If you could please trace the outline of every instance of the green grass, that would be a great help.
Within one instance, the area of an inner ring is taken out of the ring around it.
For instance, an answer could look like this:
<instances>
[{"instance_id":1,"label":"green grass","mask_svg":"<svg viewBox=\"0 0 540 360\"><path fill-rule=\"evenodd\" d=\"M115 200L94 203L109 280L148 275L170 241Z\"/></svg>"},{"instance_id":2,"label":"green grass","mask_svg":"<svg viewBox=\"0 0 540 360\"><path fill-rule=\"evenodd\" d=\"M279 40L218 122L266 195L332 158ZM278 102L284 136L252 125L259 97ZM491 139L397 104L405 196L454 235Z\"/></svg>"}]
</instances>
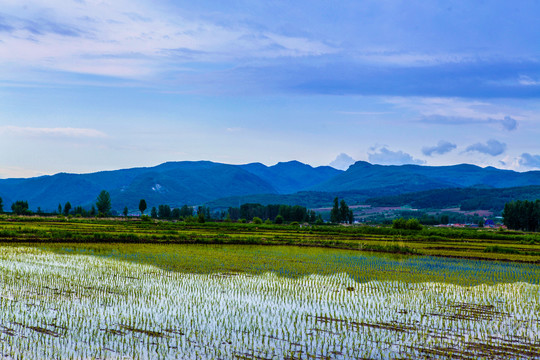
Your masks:
<instances>
[{"instance_id":1,"label":"green grass","mask_svg":"<svg viewBox=\"0 0 540 360\"><path fill-rule=\"evenodd\" d=\"M282 245L347 249L361 251L471 258L477 259L540 263L540 235L513 231L496 231L488 229L469 229L425 228L419 231L396 229L388 227L354 226L304 226L227 223L192 223L157 221L145 222L132 219L69 219L5 216L0 218L0 242L35 243L75 243L88 244L92 243L191 244Z\"/></svg>"}]
</instances>

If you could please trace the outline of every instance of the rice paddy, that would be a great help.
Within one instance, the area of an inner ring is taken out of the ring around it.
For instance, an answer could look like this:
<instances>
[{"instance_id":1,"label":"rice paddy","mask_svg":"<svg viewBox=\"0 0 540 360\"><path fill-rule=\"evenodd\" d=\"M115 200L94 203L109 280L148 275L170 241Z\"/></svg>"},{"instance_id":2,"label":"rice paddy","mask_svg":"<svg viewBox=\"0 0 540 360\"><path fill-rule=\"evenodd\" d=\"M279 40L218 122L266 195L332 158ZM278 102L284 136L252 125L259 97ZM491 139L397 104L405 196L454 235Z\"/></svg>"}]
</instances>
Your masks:
<instances>
[{"instance_id":1,"label":"rice paddy","mask_svg":"<svg viewBox=\"0 0 540 360\"><path fill-rule=\"evenodd\" d=\"M540 359L540 266L532 264L441 258L426 256L377 255L345 250L282 246L139 244L4 243L0 245L0 356L5 359L391 359Z\"/></svg>"}]
</instances>

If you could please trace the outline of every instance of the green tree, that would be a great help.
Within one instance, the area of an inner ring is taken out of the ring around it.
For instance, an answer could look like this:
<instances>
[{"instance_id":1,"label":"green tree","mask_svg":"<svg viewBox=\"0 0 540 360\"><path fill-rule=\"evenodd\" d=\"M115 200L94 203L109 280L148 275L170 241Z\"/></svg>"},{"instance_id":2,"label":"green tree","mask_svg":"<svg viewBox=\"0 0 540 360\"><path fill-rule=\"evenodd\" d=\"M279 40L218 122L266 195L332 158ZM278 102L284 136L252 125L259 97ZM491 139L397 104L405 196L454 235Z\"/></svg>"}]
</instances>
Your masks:
<instances>
[{"instance_id":1,"label":"green tree","mask_svg":"<svg viewBox=\"0 0 540 360\"><path fill-rule=\"evenodd\" d=\"M156 218L158 217L157 210L155 206L153 208L152 206L151 213L151 217L155 219Z\"/></svg>"},{"instance_id":2,"label":"green tree","mask_svg":"<svg viewBox=\"0 0 540 360\"><path fill-rule=\"evenodd\" d=\"M281 215L277 215L275 219L275 224L283 224L284 220L283 216Z\"/></svg>"},{"instance_id":3,"label":"green tree","mask_svg":"<svg viewBox=\"0 0 540 360\"><path fill-rule=\"evenodd\" d=\"M70 211L72 207L72 206L69 201L65 203L63 211L64 215L68 216Z\"/></svg>"},{"instance_id":4,"label":"green tree","mask_svg":"<svg viewBox=\"0 0 540 360\"><path fill-rule=\"evenodd\" d=\"M91 208L90 212L90 216L95 216L96 214L96 209L94 205L92 205Z\"/></svg>"},{"instance_id":5,"label":"green tree","mask_svg":"<svg viewBox=\"0 0 540 360\"><path fill-rule=\"evenodd\" d=\"M57 212L58 214L62 214L62 205L60 204L58 204L58 208Z\"/></svg>"},{"instance_id":6,"label":"green tree","mask_svg":"<svg viewBox=\"0 0 540 360\"><path fill-rule=\"evenodd\" d=\"M518 200L512 202L506 203L504 207L503 214L504 224L510 229L530 231L536 231L540 230L540 200L533 201L523 200L525 201Z\"/></svg>"},{"instance_id":7,"label":"green tree","mask_svg":"<svg viewBox=\"0 0 540 360\"><path fill-rule=\"evenodd\" d=\"M3 200L0 196L0 213L3 212Z\"/></svg>"},{"instance_id":8,"label":"green tree","mask_svg":"<svg viewBox=\"0 0 540 360\"><path fill-rule=\"evenodd\" d=\"M169 205L159 205L158 210L158 217L161 218L170 218L171 214L171 209Z\"/></svg>"},{"instance_id":9,"label":"green tree","mask_svg":"<svg viewBox=\"0 0 540 360\"><path fill-rule=\"evenodd\" d=\"M193 207L191 207L187 205L183 205L180 210L180 217L185 218L191 216L193 216Z\"/></svg>"},{"instance_id":10,"label":"green tree","mask_svg":"<svg viewBox=\"0 0 540 360\"><path fill-rule=\"evenodd\" d=\"M14 202L11 206L12 212L18 215L25 215L30 214L28 202L26 201L19 201L21 200Z\"/></svg>"},{"instance_id":11,"label":"green tree","mask_svg":"<svg viewBox=\"0 0 540 360\"><path fill-rule=\"evenodd\" d=\"M144 211L147 209L147 205L145 199L141 199L139 203L139 209L141 213L141 215L144 215Z\"/></svg>"},{"instance_id":12,"label":"green tree","mask_svg":"<svg viewBox=\"0 0 540 360\"><path fill-rule=\"evenodd\" d=\"M197 222L200 223L205 223L206 219L205 221L205 216L204 212L199 212L197 216Z\"/></svg>"},{"instance_id":13,"label":"green tree","mask_svg":"<svg viewBox=\"0 0 540 360\"><path fill-rule=\"evenodd\" d=\"M441 215L440 222L442 224L447 225L449 222L449 216L445 214L446 215Z\"/></svg>"},{"instance_id":14,"label":"green tree","mask_svg":"<svg viewBox=\"0 0 540 360\"><path fill-rule=\"evenodd\" d=\"M334 200L334 204L330 214L330 219L332 223L338 223L342 220L340 218L339 201L338 197L335 197Z\"/></svg>"},{"instance_id":15,"label":"green tree","mask_svg":"<svg viewBox=\"0 0 540 360\"><path fill-rule=\"evenodd\" d=\"M127 206L125 206L123 212L123 213L126 218L128 214L128 210L129 211Z\"/></svg>"},{"instance_id":16,"label":"green tree","mask_svg":"<svg viewBox=\"0 0 540 360\"><path fill-rule=\"evenodd\" d=\"M252 221L253 221L253 224L262 224L262 222L263 222L261 218L257 217L254 217Z\"/></svg>"},{"instance_id":17,"label":"green tree","mask_svg":"<svg viewBox=\"0 0 540 360\"><path fill-rule=\"evenodd\" d=\"M96 206L98 211L100 215L106 216L110 213L111 207L111 200L110 195L106 190L102 190L98 196L96 200Z\"/></svg>"},{"instance_id":18,"label":"green tree","mask_svg":"<svg viewBox=\"0 0 540 360\"><path fill-rule=\"evenodd\" d=\"M340 203L339 214L339 218L340 222L349 222L350 214L350 210L344 199L342 199Z\"/></svg>"},{"instance_id":19,"label":"green tree","mask_svg":"<svg viewBox=\"0 0 540 360\"><path fill-rule=\"evenodd\" d=\"M418 219L414 218L412 218L406 221L406 229L415 230L422 230L422 228L423 228Z\"/></svg>"},{"instance_id":20,"label":"green tree","mask_svg":"<svg viewBox=\"0 0 540 360\"><path fill-rule=\"evenodd\" d=\"M406 229L406 221L404 218L400 218L398 219L394 219L392 223L392 227L395 229Z\"/></svg>"}]
</instances>

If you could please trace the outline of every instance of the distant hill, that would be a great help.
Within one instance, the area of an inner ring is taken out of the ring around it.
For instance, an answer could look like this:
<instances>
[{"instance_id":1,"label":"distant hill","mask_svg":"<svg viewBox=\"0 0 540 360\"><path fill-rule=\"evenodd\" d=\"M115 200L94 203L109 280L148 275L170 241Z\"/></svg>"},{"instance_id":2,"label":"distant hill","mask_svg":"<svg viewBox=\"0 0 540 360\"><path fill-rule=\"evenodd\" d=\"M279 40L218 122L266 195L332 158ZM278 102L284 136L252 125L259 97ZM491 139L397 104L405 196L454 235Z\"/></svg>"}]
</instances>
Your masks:
<instances>
[{"instance_id":1,"label":"distant hill","mask_svg":"<svg viewBox=\"0 0 540 360\"><path fill-rule=\"evenodd\" d=\"M329 180L339 174L344 172L328 166L322 166L314 168L309 165L296 161L281 162L273 166L268 167L260 163L253 163L240 166L244 169L256 175L269 183L281 194L290 194L304 190Z\"/></svg>"},{"instance_id":2,"label":"distant hill","mask_svg":"<svg viewBox=\"0 0 540 360\"><path fill-rule=\"evenodd\" d=\"M139 200L144 197L149 207L164 204L175 206L200 204L219 197L258 193L277 193L272 185L238 166L202 161L198 162L172 162L149 168L140 168L84 174L59 174L27 179L14 179L0 180L0 194L7 210L14 200L27 200L34 211L39 205L45 211L56 210L59 203L63 204L68 201L73 205L90 206L103 188L111 193L113 209L120 210L125 206L131 209L137 209Z\"/></svg>"},{"instance_id":3,"label":"distant hill","mask_svg":"<svg viewBox=\"0 0 540 360\"><path fill-rule=\"evenodd\" d=\"M442 166L436 167L413 165L390 166L380 165L375 165L359 160L346 171L329 180L314 186L309 190L330 192L360 190L369 189L377 187L399 187L402 193L444 188L467 187L482 185L498 188L540 185L540 171L533 171L521 173L509 170L503 170L490 167L482 168L477 166L465 164L450 166Z\"/></svg>"},{"instance_id":4,"label":"distant hill","mask_svg":"<svg viewBox=\"0 0 540 360\"><path fill-rule=\"evenodd\" d=\"M15 200L27 200L34 211L38 206L45 211L55 211L59 205L68 201L74 206L81 205L89 208L101 190L105 189L111 193L113 209L120 211L125 206L136 211L140 199L144 198L149 207L165 204L175 207L185 205L199 205L223 197L263 194L291 193L329 179L342 171L327 167L314 167L295 161L281 163L268 167L259 163L243 165L231 165L204 161L169 162L154 167L129 169L83 174L59 174L26 179L10 179L0 180L0 195L4 202L4 207L7 211Z\"/></svg>"},{"instance_id":5,"label":"distant hill","mask_svg":"<svg viewBox=\"0 0 540 360\"><path fill-rule=\"evenodd\" d=\"M523 187L501 188L479 188L475 187L467 188L460 188L440 189L390 196L370 198L365 200L365 203L374 206L382 207L387 206L393 207L404 206L410 206L414 208L426 209L430 208L435 209L453 208L457 207L463 210L492 210L497 212L503 210L505 203L516 200L533 200L540 199L540 186L527 186Z\"/></svg>"},{"instance_id":6,"label":"distant hill","mask_svg":"<svg viewBox=\"0 0 540 360\"><path fill-rule=\"evenodd\" d=\"M4 210L9 210L12 202L19 200L27 200L32 210L36 210L38 206L45 211L53 211L68 201L74 206L90 207L101 190L105 189L111 193L113 209L120 211L126 206L131 210L137 210L139 199L145 199L149 207L166 204L172 207L207 204L214 207L228 207L247 202L296 204L311 207L330 206L335 195L344 198L350 205L361 203L370 198L430 190L474 187L478 191L482 188L502 188L540 185L540 170L522 173L489 167L485 168L465 164L461 165L434 167L413 165L393 166L374 165L360 161L349 167L347 171L337 170L328 166L314 167L296 161L284 162L271 166L255 163L240 165L232 165L203 161L167 162L154 167L144 167L86 174L61 174L24 179L0 179L0 197L4 198ZM444 197L449 191L429 193L427 197ZM484 196L495 196L498 192L491 192ZM459 193L455 192L452 196L457 200ZM467 194L472 194L472 190L466 190Z\"/></svg>"}]
</instances>

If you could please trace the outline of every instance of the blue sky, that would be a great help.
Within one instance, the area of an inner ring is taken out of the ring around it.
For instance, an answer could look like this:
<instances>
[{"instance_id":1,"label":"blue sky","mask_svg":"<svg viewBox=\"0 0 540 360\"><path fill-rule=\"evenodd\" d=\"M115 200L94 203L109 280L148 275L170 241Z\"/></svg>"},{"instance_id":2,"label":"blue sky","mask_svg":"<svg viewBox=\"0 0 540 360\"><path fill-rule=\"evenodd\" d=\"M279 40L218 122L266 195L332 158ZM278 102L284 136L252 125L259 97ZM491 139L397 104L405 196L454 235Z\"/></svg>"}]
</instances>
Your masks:
<instances>
[{"instance_id":1,"label":"blue sky","mask_svg":"<svg viewBox=\"0 0 540 360\"><path fill-rule=\"evenodd\" d=\"M294 159L316 166L330 164L341 154L336 164L345 164L353 159L383 164L403 164L446 165L466 163L524 171L540 168L540 30L538 1L315 1L198 1L54 0L42 1L0 0L0 177L24 177L61 172L87 172L158 164L165 161L204 160L238 164L258 161L269 165Z\"/></svg>"}]
</instances>

